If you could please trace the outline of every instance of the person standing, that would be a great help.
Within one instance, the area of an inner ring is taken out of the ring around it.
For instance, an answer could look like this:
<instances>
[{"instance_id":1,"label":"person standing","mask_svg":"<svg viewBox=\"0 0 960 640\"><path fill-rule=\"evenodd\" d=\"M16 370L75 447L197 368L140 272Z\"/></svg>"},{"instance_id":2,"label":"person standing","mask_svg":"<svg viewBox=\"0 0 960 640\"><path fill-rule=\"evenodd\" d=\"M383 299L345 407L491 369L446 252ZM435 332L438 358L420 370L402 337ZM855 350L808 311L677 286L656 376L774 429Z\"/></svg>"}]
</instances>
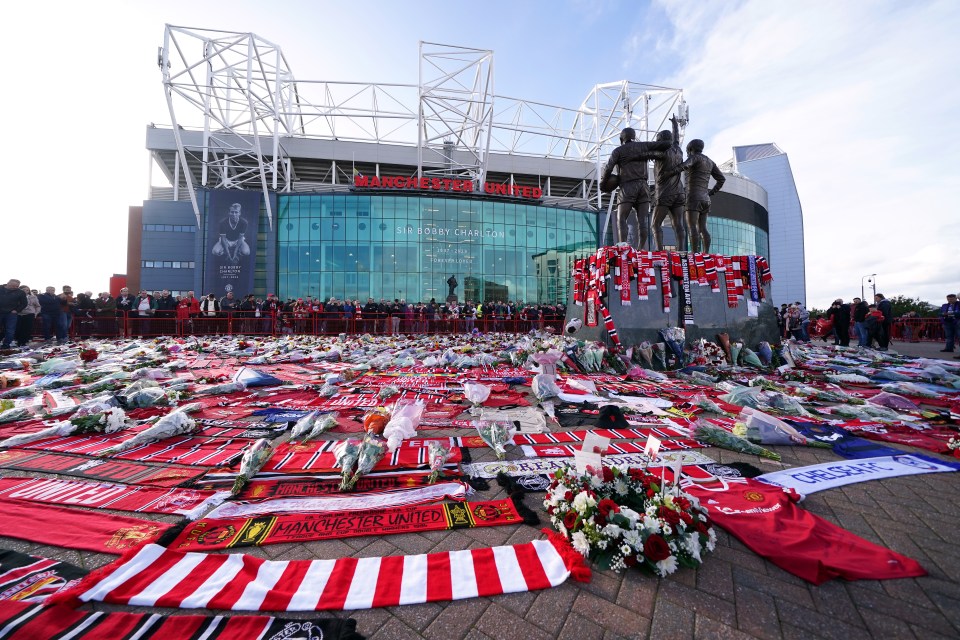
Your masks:
<instances>
[{"instance_id":1,"label":"person standing","mask_svg":"<svg viewBox=\"0 0 960 640\"><path fill-rule=\"evenodd\" d=\"M950 294L946 296L947 302L941 306L940 315L944 330L945 342L945 346L940 352L953 352L955 347L957 321L960 314L960 305L955 294Z\"/></svg>"},{"instance_id":2,"label":"person standing","mask_svg":"<svg viewBox=\"0 0 960 640\"><path fill-rule=\"evenodd\" d=\"M180 334L192 334L192 318L200 313L199 301L195 297L195 293L189 290L188 294L180 299L177 304L176 315Z\"/></svg>"},{"instance_id":3,"label":"person standing","mask_svg":"<svg viewBox=\"0 0 960 640\"><path fill-rule=\"evenodd\" d=\"M69 335L76 307L76 302L71 286L65 284L62 289L62 293L59 295L61 312L59 317L60 329L59 333L65 335L61 342L65 342Z\"/></svg>"},{"instance_id":4,"label":"person standing","mask_svg":"<svg viewBox=\"0 0 960 640\"><path fill-rule=\"evenodd\" d=\"M877 310L883 315L883 321L881 327L881 334L878 340L879 345L878 350L883 351L887 351L891 337L891 333L893 317L892 303L882 294L875 294L875 301L877 306Z\"/></svg>"},{"instance_id":5,"label":"person standing","mask_svg":"<svg viewBox=\"0 0 960 640\"><path fill-rule=\"evenodd\" d=\"M852 313L855 331L858 337L858 347L869 347L869 341L867 328L865 323L869 308L866 302L857 297L852 300L854 304Z\"/></svg>"},{"instance_id":6,"label":"person standing","mask_svg":"<svg viewBox=\"0 0 960 640\"><path fill-rule=\"evenodd\" d=\"M24 292L27 300L27 306L19 312L15 337L18 346L23 347L29 344L33 331L35 318L40 313L41 309L37 294L33 294L27 285L21 285L20 290Z\"/></svg>"},{"instance_id":7,"label":"person standing","mask_svg":"<svg viewBox=\"0 0 960 640\"><path fill-rule=\"evenodd\" d=\"M849 346L850 305L844 303L841 299L836 299L832 305L828 315L832 320L835 333L835 345L844 346Z\"/></svg>"},{"instance_id":8,"label":"person standing","mask_svg":"<svg viewBox=\"0 0 960 640\"><path fill-rule=\"evenodd\" d=\"M55 287L47 286L43 294L38 295L38 299L41 309L40 313L43 323L43 337L45 342L49 343L56 332L58 342L62 340L60 333L59 314L60 316L60 301L56 294Z\"/></svg>"},{"instance_id":9,"label":"person standing","mask_svg":"<svg viewBox=\"0 0 960 640\"><path fill-rule=\"evenodd\" d=\"M27 299L20 287L20 281L12 278L0 291L0 329L2 329L2 349L10 349L16 333L19 316L19 312L27 307Z\"/></svg>"}]
</instances>

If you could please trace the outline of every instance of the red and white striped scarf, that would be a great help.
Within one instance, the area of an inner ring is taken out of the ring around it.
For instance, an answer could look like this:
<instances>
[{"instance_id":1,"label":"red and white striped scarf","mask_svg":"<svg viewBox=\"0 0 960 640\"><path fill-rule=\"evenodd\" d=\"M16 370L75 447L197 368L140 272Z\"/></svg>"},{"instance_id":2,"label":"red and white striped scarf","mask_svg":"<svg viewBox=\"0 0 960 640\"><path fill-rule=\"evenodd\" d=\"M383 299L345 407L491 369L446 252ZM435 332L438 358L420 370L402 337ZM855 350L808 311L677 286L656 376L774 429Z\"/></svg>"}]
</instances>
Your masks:
<instances>
[{"instance_id":1,"label":"red and white striped scarf","mask_svg":"<svg viewBox=\"0 0 960 640\"><path fill-rule=\"evenodd\" d=\"M599 306L601 314L603 317L605 328L613 345L612 352L616 353L620 351L622 346L614 322L610 313L606 306L601 302Z\"/></svg>"},{"instance_id":2,"label":"red and white striped scarf","mask_svg":"<svg viewBox=\"0 0 960 640\"><path fill-rule=\"evenodd\" d=\"M705 254L701 253L695 253L693 256L693 265L694 270L691 274L691 280L695 279L700 286L707 286L708 284L705 266Z\"/></svg>"},{"instance_id":3,"label":"red and white striped scarf","mask_svg":"<svg viewBox=\"0 0 960 640\"><path fill-rule=\"evenodd\" d=\"M151 544L83 580L76 588L56 595L58 600L98 601L123 605L249 611L302 611L363 609L490 596L551 588L564 582L567 578L584 579L590 574L581 557L556 533L548 539L523 544L405 556L276 561L240 554L212 554L175 551Z\"/></svg>"},{"instance_id":4,"label":"red and white striped scarf","mask_svg":"<svg viewBox=\"0 0 960 640\"><path fill-rule=\"evenodd\" d=\"M660 266L661 272L662 304L664 313L670 313L670 299L671 295L670 282L670 271L666 265Z\"/></svg>"},{"instance_id":5,"label":"red and white striped scarf","mask_svg":"<svg viewBox=\"0 0 960 640\"><path fill-rule=\"evenodd\" d=\"M712 292L717 293L720 291L719 286L719 281L717 271L717 258L720 257L712 254L706 254L704 257L704 267L706 280L710 287Z\"/></svg>"},{"instance_id":6,"label":"red and white striped scarf","mask_svg":"<svg viewBox=\"0 0 960 640\"><path fill-rule=\"evenodd\" d=\"M578 306L583 306L585 297L586 283L586 271L585 267L586 261L583 259L574 260L573 272L572 273L574 285L573 298L574 304Z\"/></svg>"}]
</instances>

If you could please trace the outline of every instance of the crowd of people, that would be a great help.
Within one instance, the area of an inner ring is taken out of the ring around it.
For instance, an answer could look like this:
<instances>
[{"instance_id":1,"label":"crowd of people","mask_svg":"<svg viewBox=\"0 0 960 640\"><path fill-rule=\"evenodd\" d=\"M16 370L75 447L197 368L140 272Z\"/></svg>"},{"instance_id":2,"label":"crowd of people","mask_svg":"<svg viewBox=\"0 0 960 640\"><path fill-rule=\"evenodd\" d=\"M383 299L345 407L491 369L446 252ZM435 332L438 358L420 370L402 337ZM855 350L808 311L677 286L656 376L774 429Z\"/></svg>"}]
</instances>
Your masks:
<instances>
[{"instance_id":1,"label":"crowd of people","mask_svg":"<svg viewBox=\"0 0 960 640\"><path fill-rule=\"evenodd\" d=\"M851 303L847 303L841 298L834 300L822 319L822 324L816 325L826 327L822 336L823 340L833 339L835 345L850 346L851 337L856 338L858 347L875 348L880 351L887 351L892 336L893 310L891 302L882 294L875 294L874 303L870 304L858 297L854 297ZM810 313L802 303L798 301L792 304L782 304L778 312L778 321L781 337L794 339L805 342L811 342L811 324L813 320Z\"/></svg>"},{"instance_id":2,"label":"crowd of people","mask_svg":"<svg viewBox=\"0 0 960 640\"><path fill-rule=\"evenodd\" d=\"M326 301L312 297L280 299L271 293L265 298L257 298L253 293L238 299L232 291L221 297L211 293L198 299L193 291L176 297L168 290L153 292L142 290L135 296L125 287L115 298L105 291L94 297L92 292L75 293L66 284L58 294L53 286L41 293L12 279L0 292L0 312L3 318L3 349L27 345L35 335L42 335L43 342L62 344L72 335L82 339L95 335L132 335L250 333L314 333L323 334L349 332L380 334L421 333L465 333L495 331L522 332L560 325L566 313L564 305L518 304L511 301L463 302L408 302L403 299L368 301L330 298Z\"/></svg>"}]
</instances>

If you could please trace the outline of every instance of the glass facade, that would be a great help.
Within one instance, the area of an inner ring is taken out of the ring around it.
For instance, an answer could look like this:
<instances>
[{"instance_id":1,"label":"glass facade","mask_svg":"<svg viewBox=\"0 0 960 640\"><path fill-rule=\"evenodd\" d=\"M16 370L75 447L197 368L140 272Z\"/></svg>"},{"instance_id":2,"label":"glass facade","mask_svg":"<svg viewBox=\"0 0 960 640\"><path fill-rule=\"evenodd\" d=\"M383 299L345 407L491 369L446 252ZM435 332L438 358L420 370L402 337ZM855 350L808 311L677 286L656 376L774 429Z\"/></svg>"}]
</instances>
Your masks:
<instances>
[{"instance_id":1,"label":"glass facade","mask_svg":"<svg viewBox=\"0 0 960 640\"><path fill-rule=\"evenodd\" d=\"M744 222L711 216L706 223L711 237L711 253L731 256L736 255L760 255L769 259L769 244L768 233L759 227Z\"/></svg>"},{"instance_id":2,"label":"glass facade","mask_svg":"<svg viewBox=\"0 0 960 640\"><path fill-rule=\"evenodd\" d=\"M591 212L533 205L510 199L448 198L423 196L340 194L279 194L278 199L278 295L282 298L309 296L325 299L403 299L410 301L446 300L449 277L454 276L458 283L455 293L461 301L510 300L517 302L566 302L573 259L591 254L597 246L597 215Z\"/></svg>"}]
</instances>

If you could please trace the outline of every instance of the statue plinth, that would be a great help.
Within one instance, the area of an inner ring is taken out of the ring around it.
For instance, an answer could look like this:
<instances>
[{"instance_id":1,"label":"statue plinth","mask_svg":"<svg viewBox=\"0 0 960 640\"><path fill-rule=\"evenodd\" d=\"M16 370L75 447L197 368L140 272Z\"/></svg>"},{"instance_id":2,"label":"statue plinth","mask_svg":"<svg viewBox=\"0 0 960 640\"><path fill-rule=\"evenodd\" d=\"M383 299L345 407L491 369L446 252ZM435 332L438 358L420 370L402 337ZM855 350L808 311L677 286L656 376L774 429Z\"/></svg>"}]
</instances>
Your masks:
<instances>
[{"instance_id":1,"label":"statue plinth","mask_svg":"<svg viewBox=\"0 0 960 640\"><path fill-rule=\"evenodd\" d=\"M456 294L451 294L446 297L446 302L449 303L456 303L458 302L458 298Z\"/></svg>"}]
</instances>

